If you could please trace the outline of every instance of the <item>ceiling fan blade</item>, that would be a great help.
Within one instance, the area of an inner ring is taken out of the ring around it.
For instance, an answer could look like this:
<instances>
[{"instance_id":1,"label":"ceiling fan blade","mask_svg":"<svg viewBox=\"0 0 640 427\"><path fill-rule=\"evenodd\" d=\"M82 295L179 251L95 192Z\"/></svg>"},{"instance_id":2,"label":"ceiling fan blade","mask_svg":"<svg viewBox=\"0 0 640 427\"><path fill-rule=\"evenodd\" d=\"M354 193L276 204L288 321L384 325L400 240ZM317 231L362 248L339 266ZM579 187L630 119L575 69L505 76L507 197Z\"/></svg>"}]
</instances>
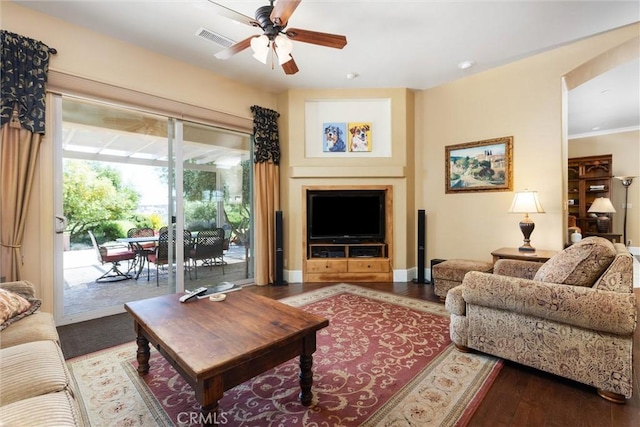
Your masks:
<instances>
[{"instance_id":1,"label":"ceiling fan blade","mask_svg":"<svg viewBox=\"0 0 640 427\"><path fill-rule=\"evenodd\" d=\"M281 27L286 27L288 20L299 4L301 0L277 0L271 13L270 18L273 23Z\"/></svg>"},{"instance_id":2,"label":"ceiling fan blade","mask_svg":"<svg viewBox=\"0 0 640 427\"><path fill-rule=\"evenodd\" d=\"M296 63L294 59L292 58L291 60L283 64L282 65L283 71L284 69L285 74L290 75L296 74L299 70Z\"/></svg>"},{"instance_id":3,"label":"ceiling fan blade","mask_svg":"<svg viewBox=\"0 0 640 427\"><path fill-rule=\"evenodd\" d=\"M345 36L299 29L293 28L285 32L285 33L291 40L324 46L333 48L342 49L347 44L347 40Z\"/></svg>"},{"instance_id":4,"label":"ceiling fan blade","mask_svg":"<svg viewBox=\"0 0 640 427\"><path fill-rule=\"evenodd\" d=\"M217 14L221 15L238 22L251 26L255 26L259 27L259 25L255 19L248 16L242 14L224 6L217 3L213 1L209 0L209 2L215 6Z\"/></svg>"},{"instance_id":5,"label":"ceiling fan blade","mask_svg":"<svg viewBox=\"0 0 640 427\"><path fill-rule=\"evenodd\" d=\"M251 44L251 40L255 37L259 37L259 35L255 35L247 38L215 54L215 57L219 59L228 59L232 56L248 48Z\"/></svg>"}]
</instances>

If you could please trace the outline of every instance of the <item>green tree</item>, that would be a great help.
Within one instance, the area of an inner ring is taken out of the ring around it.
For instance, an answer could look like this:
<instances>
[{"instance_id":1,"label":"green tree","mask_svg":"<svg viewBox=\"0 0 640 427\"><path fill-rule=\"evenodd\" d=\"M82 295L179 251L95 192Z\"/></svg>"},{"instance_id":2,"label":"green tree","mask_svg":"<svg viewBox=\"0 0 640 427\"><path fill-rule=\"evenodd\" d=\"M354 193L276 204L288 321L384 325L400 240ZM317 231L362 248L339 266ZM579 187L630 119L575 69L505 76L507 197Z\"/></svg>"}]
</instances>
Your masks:
<instances>
[{"instance_id":1,"label":"green tree","mask_svg":"<svg viewBox=\"0 0 640 427\"><path fill-rule=\"evenodd\" d=\"M242 244L248 241L250 232L249 227L251 223L250 213L251 199L251 175L252 163L249 159L241 162L242 172L242 199L240 204L224 204L224 211L225 221L230 225L232 232ZM227 198L225 193L225 200Z\"/></svg>"},{"instance_id":2,"label":"green tree","mask_svg":"<svg viewBox=\"0 0 640 427\"><path fill-rule=\"evenodd\" d=\"M495 173L495 172L491 167L491 162L487 160L479 161L479 165L481 169L477 174L478 177L490 181L493 177Z\"/></svg>"},{"instance_id":3,"label":"green tree","mask_svg":"<svg viewBox=\"0 0 640 427\"><path fill-rule=\"evenodd\" d=\"M189 201L211 201L215 193L216 187L216 172L203 171L185 168L183 171L183 184L185 199Z\"/></svg>"},{"instance_id":4,"label":"green tree","mask_svg":"<svg viewBox=\"0 0 640 427\"><path fill-rule=\"evenodd\" d=\"M99 227L106 222L127 219L131 217L137 207L140 196L134 189L124 185L119 172L115 169L97 162L89 162L73 160L65 161L63 185L63 196L64 214L68 222L67 230L71 233L72 240L77 236L86 234L88 230Z\"/></svg>"},{"instance_id":5,"label":"green tree","mask_svg":"<svg viewBox=\"0 0 640 427\"><path fill-rule=\"evenodd\" d=\"M215 218L217 202L215 200L217 185L215 172L185 168L183 172L183 185L185 197L185 217L190 225L194 230L198 228L197 224ZM250 220L251 190L251 177L252 163L249 159L241 162L242 172L242 200L238 203L228 203L228 189L223 186L223 215L227 224L231 227L232 232L242 243L248 239L248 235ZM168 175L166 171L159 176L164 182L168 182Z\"/></svg>"}]
</instances>

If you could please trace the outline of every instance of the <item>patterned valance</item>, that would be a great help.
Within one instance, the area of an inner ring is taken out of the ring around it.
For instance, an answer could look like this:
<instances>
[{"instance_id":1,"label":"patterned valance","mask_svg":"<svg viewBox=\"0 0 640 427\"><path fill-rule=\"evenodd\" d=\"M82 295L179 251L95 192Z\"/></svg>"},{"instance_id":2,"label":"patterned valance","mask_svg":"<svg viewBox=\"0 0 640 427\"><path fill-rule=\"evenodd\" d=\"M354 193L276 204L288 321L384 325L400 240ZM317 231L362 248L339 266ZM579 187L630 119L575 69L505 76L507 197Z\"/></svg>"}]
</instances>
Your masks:
<instances>
[{"instance_id":1,"label":"patterned valance","mask_svg":"<svg viewBox=\"0 0 640 427\"><path fill-rule=\"evenodd\" d=\"M279 137L277 120L280 115L276 111L254 105L250 108L254 115L254 163L261 163L271 161L278 166L280 158Z\"/></svg>"},{"instance_id":2,"label":"patterned valance","mask_svg":"<svg viewBox=\"0 0 640 427\"><path fill-rule=\"evenodd\" d=\"M16 109L16 116L13 120L17 120L21 127L34 133L45 134L45 87L47 80L48 65L51 49L44 43L3 30L1 30L0 97L0 127L12 120L12 114Z\"/></svg>"}]
</instances>

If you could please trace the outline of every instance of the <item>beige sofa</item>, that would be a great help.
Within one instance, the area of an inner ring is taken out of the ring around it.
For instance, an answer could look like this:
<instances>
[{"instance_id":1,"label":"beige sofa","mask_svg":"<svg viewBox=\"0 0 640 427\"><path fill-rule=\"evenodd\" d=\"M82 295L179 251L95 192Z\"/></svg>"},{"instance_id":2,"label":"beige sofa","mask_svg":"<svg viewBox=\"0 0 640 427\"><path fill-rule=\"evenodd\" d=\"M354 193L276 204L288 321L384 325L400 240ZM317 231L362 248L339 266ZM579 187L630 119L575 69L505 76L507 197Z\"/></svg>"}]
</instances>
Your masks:
<instances>
[{"instance_id":1,"label":"beige sofa","mask_svg":"<svg viewBox=\"0 0 640 427\"><path fill-rule=\"evenodd\" d=\"M445 304L451 316L450 336L453 342L462 351L473 349L507 359L595 387L600 395L606 399L620 403L631 397L633 376L632 368L633 338L637 320L637 307L633 287L633 258L623 244L614 244L600 237L589 237L557 254L544 264L526 261L500 260L495 264L493 273L471 272L466 275L461 285L449 290Z\"/></svg>"},{"instance_id":2,"label":"beige sofa","mask_svg":"<svg viewBox=\"0 0 640 427\"><path fill-rule=\"evenodd\" d=\"M78 405L75 399L71 379L59 343L59 338L52 315L38 310L39 302L35 297L34 285L26 281L0 283L0 288L21 296L30 302L34 312L28 311L12 318L3 324L0 333L0 425L8 427L15 426L54 426L58 427L83 425Z\"/></svg>"}]
</instances>

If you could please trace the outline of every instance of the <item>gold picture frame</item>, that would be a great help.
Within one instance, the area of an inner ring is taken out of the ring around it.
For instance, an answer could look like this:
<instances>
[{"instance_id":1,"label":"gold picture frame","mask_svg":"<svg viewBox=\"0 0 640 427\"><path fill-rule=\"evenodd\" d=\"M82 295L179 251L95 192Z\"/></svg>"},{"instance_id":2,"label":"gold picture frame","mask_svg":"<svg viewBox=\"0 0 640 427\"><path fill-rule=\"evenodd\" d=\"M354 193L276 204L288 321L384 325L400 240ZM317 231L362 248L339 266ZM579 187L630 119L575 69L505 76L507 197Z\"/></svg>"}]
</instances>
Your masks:
<instances>
[{"instance_id":1,"label":"gold picture frame","mask_svg":"<svg viewBox=\"0 0 640 427\"><path fill-rule=\"evenodd\" d=\"M472 192L513 191L512 155L513 149L513 136L504 137L453 145L445 147L445 176L446 188L446 194Z\"/></svg>"}]
</instances>

